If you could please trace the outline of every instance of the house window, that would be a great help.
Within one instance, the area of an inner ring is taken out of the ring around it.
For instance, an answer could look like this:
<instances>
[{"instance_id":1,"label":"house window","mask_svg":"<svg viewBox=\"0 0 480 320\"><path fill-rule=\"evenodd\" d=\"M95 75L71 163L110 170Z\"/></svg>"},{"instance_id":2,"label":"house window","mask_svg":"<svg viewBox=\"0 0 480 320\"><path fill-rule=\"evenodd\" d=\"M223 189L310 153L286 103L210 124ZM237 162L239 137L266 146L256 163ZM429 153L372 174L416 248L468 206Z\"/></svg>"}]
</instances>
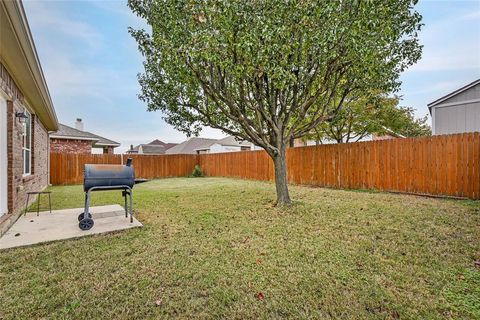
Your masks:
<instances>
[{"instance_id":1,"label":"house window","mask_svg":"<svg viewBox=\"0 0 480 320\"><path fill-rule=\"evenodd\" d=\"M32 118L30 113L25 108L25 114L26 116L25 121L23 124L24 128L23 133L23 140L22 144L23 160L24 167L23 174L25 176L31 174L31 169L32 163L31 159L32 133Z\"/></svg>"}]
</instances>

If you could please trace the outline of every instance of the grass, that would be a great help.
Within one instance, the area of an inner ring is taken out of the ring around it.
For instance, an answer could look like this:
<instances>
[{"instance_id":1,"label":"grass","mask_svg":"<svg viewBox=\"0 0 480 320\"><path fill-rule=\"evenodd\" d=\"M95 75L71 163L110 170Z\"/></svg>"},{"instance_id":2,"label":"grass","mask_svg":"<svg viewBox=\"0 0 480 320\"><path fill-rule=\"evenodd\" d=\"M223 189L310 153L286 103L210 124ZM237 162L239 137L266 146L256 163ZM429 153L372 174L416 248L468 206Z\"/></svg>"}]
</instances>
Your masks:
<instances>
[{"instance_id":1,"label":"grass","mask_svg":"<svg viewBox=\"0 0 480 320\"><path fill-rule=\"evenodd\" d=\"M134 193L135 209L145 228L117 233L9 250L0 252L0 318L130 319L137 318L297 318L398 319L480 318L480 269L473 264L480 256L480 203L471 201L458 201L379 193L358 192L291 186L292 197L297 201L291 209L274 207L274 185L267 183L217 178L177 178L154 181L137 186ZM54 209L79 207L84 203L81 186L52 187ZM94 205L123 203L118 192L94 193Z\"/></svg>"}]
</instances>

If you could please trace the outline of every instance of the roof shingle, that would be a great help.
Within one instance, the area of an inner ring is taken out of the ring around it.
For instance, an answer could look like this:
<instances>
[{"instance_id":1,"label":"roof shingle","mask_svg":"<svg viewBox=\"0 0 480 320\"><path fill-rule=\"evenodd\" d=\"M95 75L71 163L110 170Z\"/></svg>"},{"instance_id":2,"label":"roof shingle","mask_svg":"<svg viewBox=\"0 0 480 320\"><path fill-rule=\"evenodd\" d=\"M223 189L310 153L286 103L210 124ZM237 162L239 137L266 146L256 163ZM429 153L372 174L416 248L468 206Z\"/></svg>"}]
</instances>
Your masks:
<instances>
[{"instance_id":1,"label":"roof shingle","mask_svg":"<svg viewBox=\"0 0 480 320\"><path fill-rule=\"evenodd\" d=\"M215 139L200 138L196 137L193 137L165 151L166 154L196 154L196 149L203 147L208 144L211 145L217 142L217 140Z\"/></svg>"},{"instance_id":2,"label":"roof shingle","mask_svg":"<svg viewBox=\"0 0 480 320\"><path fill-rule=\"evenodd\" d=\"M49 136L52 138L61 139L74 139L91 141L95 142L93 146L97 146L101 147L106 146L111 146L116 147L120 146L120 143L114 141L100 136L89 132L76 129L63 124L59 124L59 130Z\"/></svg>"}]
</instances>

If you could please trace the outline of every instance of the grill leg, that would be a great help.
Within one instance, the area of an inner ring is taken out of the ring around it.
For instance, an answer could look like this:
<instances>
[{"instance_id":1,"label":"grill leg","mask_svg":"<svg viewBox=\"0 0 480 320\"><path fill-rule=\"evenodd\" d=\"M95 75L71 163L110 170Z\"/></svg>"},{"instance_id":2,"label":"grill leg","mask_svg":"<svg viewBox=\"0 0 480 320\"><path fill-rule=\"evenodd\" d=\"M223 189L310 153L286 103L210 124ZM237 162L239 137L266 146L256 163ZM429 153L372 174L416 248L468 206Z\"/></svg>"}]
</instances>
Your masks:
<instances>
[{"instance_id":1,"label":"grill leg","mask_svg":"<svg viewBox=\"0 0 480 320\"><path fill-rule=\"evenodd\" d=\"M91 193L90 195L90 190L88 190L86 194L85 205L84 217L86 218L90 217L89 208L90 203L90 199Z\"/></svg>"},{"instance_id":2,"label":"grill leg","mask_svg":"<svg viewBox=\"0 0 480 320\"><path fill-rule=\"evenodd\" d=\"M125 206L124 205L125 211L125 216L127 219L128 215L128 211L127 196L127 190L124 190L122 193L124 198Z\"/></svg>"},{"instance_id":3,"label":"grill leg","mask_svg":"<svg viewBox=\"0 0 480 320\"><path fill-rule=\"evenodd\" d=\"M40 197L41 195L40 193L36 196L38 197L37 200L37 216L39 216L40 201Z\"/></svg>"},{"instance_id":4,"label":"grill leg","mask_svg":"<svg viewBox=\"0 0 480 320\"><path fill-rule=\"evenodd\" d=\"M25 217L27 212L28 207L29 199L30 194L27 193L27 197L25 206L24 215Z\"/></svg>"},{"instance_id":5,"label":"grill leg","mask_svg":"<svg viewBox=\"0 0 480 320\"><path fill-rule=\"evenodd\" d=\"M87 207L87 193L85 193L84 206L84 213L85 215L85 211Z\"/></svg>"},{"instance_id":6,"label":"grill leg","mask_svg":"<svg viewBox=\"0 0 480 320\"><path fill-rule=\"evenodd\" d=\"M52 213L51 204L51 195L52 194L48 193L49 203L49 209L50 213Z\"/></svg>"},{"instance_id":7,"label":"grill leg","mask_svg":"<svg viewBox=\"0 0 480 320\"><path fill-rule=\"evenodd\" d=\"M133 205L132 190L130 189L128 193L129 194L130 202L130 222L133 223Z\"/></svg>"}]
</instances>

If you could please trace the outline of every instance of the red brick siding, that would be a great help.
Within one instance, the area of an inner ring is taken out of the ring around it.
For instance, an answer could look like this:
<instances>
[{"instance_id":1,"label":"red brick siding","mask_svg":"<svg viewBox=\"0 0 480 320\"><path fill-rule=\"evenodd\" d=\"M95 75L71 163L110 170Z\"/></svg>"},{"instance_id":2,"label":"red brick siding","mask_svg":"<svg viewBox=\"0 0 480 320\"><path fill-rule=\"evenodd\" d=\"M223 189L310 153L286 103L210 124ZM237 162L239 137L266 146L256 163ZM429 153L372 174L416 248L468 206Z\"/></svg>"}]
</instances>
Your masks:
<instances>
[{"instance_id":1,"label":"red brick siding","mask_svg":"<svg viewBox=\"0 0 480 320\"><path fill-rule=\"evenodd\" d=\"M9 98L13 101L19 100L23 105L24 102L24 98L22 94L16 85L13 79L8 72L2 63L0 61L0 87L9 97Z\"/></svg>"},{"instance_id":2,"label":"red brick siding","mask_svg":"<svg viewBox=\"0 0 480 320\"><path fill-rule=\"evenodd\" d=\"M24 106L17 101L8 103L8 129L9 133L8 142L8 155L9 203L9 211L13 213L18 213L24 207L26 198L26 193L30 191L41 191L48 185L48 134L45 128L38 120L39 119L34 116L32 130L32 174L23 178L22 131L23 133L23 125L15 116L15 112L20 112L24 110Z\"/></svg>"},{"instance_id":3,"label":"red brick siding","mask_svg":"<svg viewBox=\"0 0 480 320\"><path fill-rule=\"evenodd\" d=\"M299 138L295 139L294 138L294 143L293 147L297 147L306 146L306 142Z\"/></svg>"},{"instance_id":4,"label":"red brick siding","mask_svg":"<svg viewBox=\"0 0 480 320\"><path fill-rule=\"evenodd\" d=\"M48 185L48 159L49 155L48 144L48 133L44 126L32 112L32 175L23 178L22 132L23 134L23 125L15 116L15 112L23 112L26 106L23 96L4 66L0 62L0 89L7 94L7 126L8 180L8 203L9 215L14 217L19 214L25 205L26 197L26 193L30 191L41 191ZM35 199L31 197L31 202Z\"/></svg>"},{"instance_id":5,"label":"red brick siding","mask_svg":"<svg viewBox=\"0 0 480 320\"><path fill-rule=\"evenodd\" d=\"M104 147L103 150L103 154L114 154L114 148L110 146L106 147Z\"/></svg>"},{"instance_id":6,"label":"red brick siding","mask_svg":"<svg viewBox=\"0 0 480 320\"><path fill-rule=\"evenodd\" d=\"M92 141L84 140L63 139L51 138L50 141L50 151L53 153L74 153L91 154L92 145Z\"/></svg>"}]
</instances>

